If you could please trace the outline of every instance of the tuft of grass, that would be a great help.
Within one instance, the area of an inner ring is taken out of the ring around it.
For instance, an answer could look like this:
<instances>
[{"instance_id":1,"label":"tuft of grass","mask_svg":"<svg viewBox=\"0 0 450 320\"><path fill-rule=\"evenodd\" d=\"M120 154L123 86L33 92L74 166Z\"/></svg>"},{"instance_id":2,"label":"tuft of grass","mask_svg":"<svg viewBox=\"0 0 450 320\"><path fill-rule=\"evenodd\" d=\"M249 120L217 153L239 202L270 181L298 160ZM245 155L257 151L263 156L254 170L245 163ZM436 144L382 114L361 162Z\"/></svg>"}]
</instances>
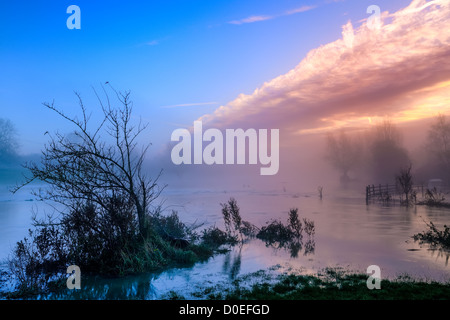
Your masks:
<instances>
[{"instance_id":1,"label":"tuft of grass","mask_svg":"<svg viewBox=\"0 0 450 320\"><path fill-rule=\"evenodd\" d=\"M186 300L186 298L178 293L172 290L167 293L167 294L162 297L163 300Z\"/></svg>"}]
</instances>

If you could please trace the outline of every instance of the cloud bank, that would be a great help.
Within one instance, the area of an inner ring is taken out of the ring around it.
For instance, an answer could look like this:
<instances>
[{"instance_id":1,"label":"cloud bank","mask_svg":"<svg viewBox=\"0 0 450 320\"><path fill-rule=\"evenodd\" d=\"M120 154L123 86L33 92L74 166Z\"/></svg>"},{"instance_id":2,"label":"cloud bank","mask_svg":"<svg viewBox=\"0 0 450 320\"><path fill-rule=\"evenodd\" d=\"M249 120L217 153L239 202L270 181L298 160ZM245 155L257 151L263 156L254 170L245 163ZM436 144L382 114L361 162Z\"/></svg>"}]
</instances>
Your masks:
<instances>
[{"instance_id":1,"label":"cloud bank","mask_svg":"<svg viewBox=\"0 0 450 320\"><path fill-rule=\"evenodd\" d=\"M206 125L221 128L246 127L259 128L281 128L294 134L310 133L341 126L364 125L369 124L369 119L388 116L400 122L432 116L449 108L450 102L450 0L413 0L409 6L392 14L387 12L381 14L379 28L372 28L365 22L355 30L350 20L343 28L343 38L310 51L304 59L293 69L287 73L267 82L251 94L242 94L226 105L220 107L213 113L200 118Z\"/></svg>"}]
</instances>

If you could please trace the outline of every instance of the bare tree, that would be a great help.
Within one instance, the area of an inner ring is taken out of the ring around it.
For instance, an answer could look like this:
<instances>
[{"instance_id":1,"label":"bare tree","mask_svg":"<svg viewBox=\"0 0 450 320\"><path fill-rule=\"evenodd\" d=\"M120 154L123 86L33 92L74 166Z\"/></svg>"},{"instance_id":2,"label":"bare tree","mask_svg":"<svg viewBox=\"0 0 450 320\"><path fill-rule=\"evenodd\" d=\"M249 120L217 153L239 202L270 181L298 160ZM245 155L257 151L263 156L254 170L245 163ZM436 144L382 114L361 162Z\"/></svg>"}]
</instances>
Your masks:
<instances>
[{"instance_id":1,"label":"bare tree","mask_svg":"<svg viewBox=\"0 0 450 320\"><path fill-rule=\"evenodd\" d=\"M9 160L16 155L18 145L16 135L17 137L17 132L15 127L11 121L7 119L0 118L0 160Z\"/></svg>"},{"instance_id":2,"label":"bare tree","mask_svg":"<svg viewBox=\"0 0 450 320\"><path fill-rule=\"evenodd\" d=\"M400 193L401 194L405 196L405 204L408 205L410 204L414 197L413 186L414 182L413 181L413 177L411 172L412 168L412 167L411 163L409 166L401 169L399 173L396 177L396 182L397 188Z\"/></svg>"},{"instance_id":3,"label":"bare tree","mask_svg":"<svg viewBox=\"0 0 450 320\"><path fill-rule=\"evenodd\" d=\"M150 204L159 196L162 190L157 183L160 173L153 179L149 178L143 171L143 166L145 155L150 144L138 149L138 136L146 129L147 125L140 122L136 125L131 124L132 105L129 92L123 93L118 92L111 87L121 107L113 107L108 94L102 86L105 97L101 98L95 89L93 89L103 113L101 122L91 128L90 115L84 105L80 94L76 93L81 111L81 117L71 117L56 107L53 102L43 104L50 110L55 112L75 128L74 134L66 135L60 133L50 134L50 141L43 151L40 164L32 163L24 164L31 174L22 185L17 186L13 192L35 180L46 183L49 187L33 192L42 200L51 200L62 204L67 208L74 210L82 203L95 204L108 211L112 199L125 199L134 209L137 219L140 234L144 236L149 229L147 216Z\"/></svg>"},{"instance_id":4,"label":"bare tree","mask_svg":"<svg viewBox=\"0 0 450 320\"><path fill-rule=\"evenodd\" d=\"M434 156L438 163L436 164L446 173L447 179L450 174L450 124L445 116L441 114L437 116L435 123L431 127L428 132L427 142L427 146L430 151Z\"/></svg>"},{"instance_id":5,"label":"bare tree","mask_svg":"<svg viewBox=\"0 0 450 320\"><path fill-rule=\"evenodd\" d=\"M396 126L391 120L386 119L382 122L374 127L373 132L374 137L376 141L386 141L393 144L398 145L400 144L401 140L401 135Z\"/></svg>"},{"instance_id":6,"label":"bare tree","mask_svg":"<svg viewBox=\"0 0 450 320\"><path fill-rule=\"evenodd\" d=\"M406 166L411 162L407 150L402 145L401 135L400 132L393 122L389 120L385 120L373 128L371 132L369 146L369 161L368 161L372 168L373 177L376 181L374 182L385 183L394 180L398 171Z\"/></svg>"},{"instance_id":7,"label":"bare tree","mask_svg":"<svg viewBox=\"0 0 450 320\"><path fill-rule=\"evenodd\" d=\"M342 130L336 136L331 133L328 134L327 141L327 148L325 157L334 168L338 170L341 174L341 182L348 182L350 179L348 175L349 171L355 168L359 164L361 157L361 146L353 139L352 139Z\"/></svg>"}]
</instances>

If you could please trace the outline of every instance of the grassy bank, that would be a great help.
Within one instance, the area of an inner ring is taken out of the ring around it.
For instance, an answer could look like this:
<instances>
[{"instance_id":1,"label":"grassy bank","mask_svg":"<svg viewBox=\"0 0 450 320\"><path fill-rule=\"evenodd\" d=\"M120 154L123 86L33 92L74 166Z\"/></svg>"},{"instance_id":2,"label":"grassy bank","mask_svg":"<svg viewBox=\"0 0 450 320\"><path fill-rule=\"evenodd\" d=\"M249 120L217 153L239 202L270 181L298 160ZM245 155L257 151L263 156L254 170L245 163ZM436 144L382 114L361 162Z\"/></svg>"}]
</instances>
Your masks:
<instances>
[{"instance_id":1,"label":"grassy bank","mask_svg":"<svg viewBox=\"0 0 450 320\"><path fill-rule=\"evenodd\" d=\"M433 300L450 298L450 283L441 283L416 279L406 275L393 279L381 279L381 289L369 290L367 286L368 274L346 271L339 268L327 268L313 275L309 275L292 273L274 274L269 271L260 271L240 277L230 284L219 284L215 286L200 288L190 294L197 299L230 300ZM185 295L175 292L171 292L164 298L171 299L184 299Z\"/></svg>"},{"instance_id":2,"label":"grassy bank","mask_svg":"<svg viewBox=\"0 0 450 320\"><path fill-rule=\"evenodd\" d=\"M100 275L108 277L120 277L150 272L158 272L177 267L191 267L196 263L205 261L216 254L226 251L229 245L233 245L235 240L222 231L214 227L204 230L200 233L195 231L197 226L188 226L180 221L177 212L166 215L155 213L148 217L151 226L144 238L136 232L118 233L108 238L102 238L100 233L92 232L93 228L84 226L95 226L95 223L70 223L71 228L62 228L60 224L46 224L29 231L29 236L18 242L11 256L7 261L7 271L0 274L0 283L9 281L14 284L14 289L9 292L0 292L0 298L13 299L30 298L51 293L55 294L66 289L67 276L66 272L67 266L76 264L83 271L83 275L92 276Z\"/></svg>"}]
</instances>

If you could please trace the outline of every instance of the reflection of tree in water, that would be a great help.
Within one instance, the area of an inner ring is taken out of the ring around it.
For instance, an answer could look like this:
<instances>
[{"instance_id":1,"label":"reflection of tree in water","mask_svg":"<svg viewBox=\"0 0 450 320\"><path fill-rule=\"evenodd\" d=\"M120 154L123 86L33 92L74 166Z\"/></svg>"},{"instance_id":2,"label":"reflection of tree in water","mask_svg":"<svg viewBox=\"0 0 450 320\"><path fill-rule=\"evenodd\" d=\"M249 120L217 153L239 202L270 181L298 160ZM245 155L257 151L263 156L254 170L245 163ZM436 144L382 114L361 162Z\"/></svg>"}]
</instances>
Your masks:
<instances>
[{"instance_id":1,"label":"reflection of tree in water","mask_svg":"<svg viewBox=\"0 0 450 320\"><path fill-rule=\"evenodd\" d=\"M289 245L289 251L292 258L296 258L298 257L298 253L302 250L303 245L301 240L299 241L292 241Z\"/></svg>"},{"instance_id":2,"label":"reflection of tree in water","mask_svg":"<svg viewBox=\"0 0 450 320\"><path fill-rule=\"evenodd\" d=\"M315 243L314 239L307 239L309 240L305 243L304 256L306 256L310 254L314 254L315 252Z\"/></svg>"},{"instance_id":3,"label":"reflection of tree in water","mask_svg":"<svg viewBox=\"0 0 450 320\"><path fill-rule=\"evenodd\" d=\"M436 256L436 260L441 259L445 259L445 265L447 268L450 256L450 251L449 251L445 249L440 248L438 249L429 249L430 253L431 251L431 256L434 257L435 253L436 252L437 252Z\"/></svg>"},{"instance_id":4,"label":"reflection of tree in water","mask_svg":"<svg viewBox=\"0 0 450 320\"><path fill-rule=\"evenodd\" d=\"M313 238L309 238L304 243L302 238L298 238L289 241L285 241L276 243L270 242L265 242L266 246L269 246L278 249L285 249L289 251L291 258L297 258L303 249L303 256L307 256L315 253L315 242Z\"/></svg>"},{"instance_id":5,"label":"reflection of tree in water","mask_svg":"<svg viewBox=\"0 0 450 320\"><path fill-rule=\"evenodd\" d=\"M445 265L448 266L448 262L450 255L450 226L444 225L442 230L435 225L432 221L428 222L424 221L428 228L428 229L423 232L418 233L413 235L414 242L418 242L420 247L426 245L431 253L431 256L434 256L434 253L437 252L436 260L445 258Z\"/></svg>"},{"instance_id":6,"label":"reflection of tree in water","mask_svg":"<svg viewBox=\"0 0 450 320\"><path fill-rule=\"evenodd\" d=\"M238 251L236 252L229 251L226 255L224 261L223 267L222 268L223 272L228 273L230 278L232 280L236 278L236 277L239 273L241 268L242 246L241 244Z\"/></svg>"}]
</instances>

